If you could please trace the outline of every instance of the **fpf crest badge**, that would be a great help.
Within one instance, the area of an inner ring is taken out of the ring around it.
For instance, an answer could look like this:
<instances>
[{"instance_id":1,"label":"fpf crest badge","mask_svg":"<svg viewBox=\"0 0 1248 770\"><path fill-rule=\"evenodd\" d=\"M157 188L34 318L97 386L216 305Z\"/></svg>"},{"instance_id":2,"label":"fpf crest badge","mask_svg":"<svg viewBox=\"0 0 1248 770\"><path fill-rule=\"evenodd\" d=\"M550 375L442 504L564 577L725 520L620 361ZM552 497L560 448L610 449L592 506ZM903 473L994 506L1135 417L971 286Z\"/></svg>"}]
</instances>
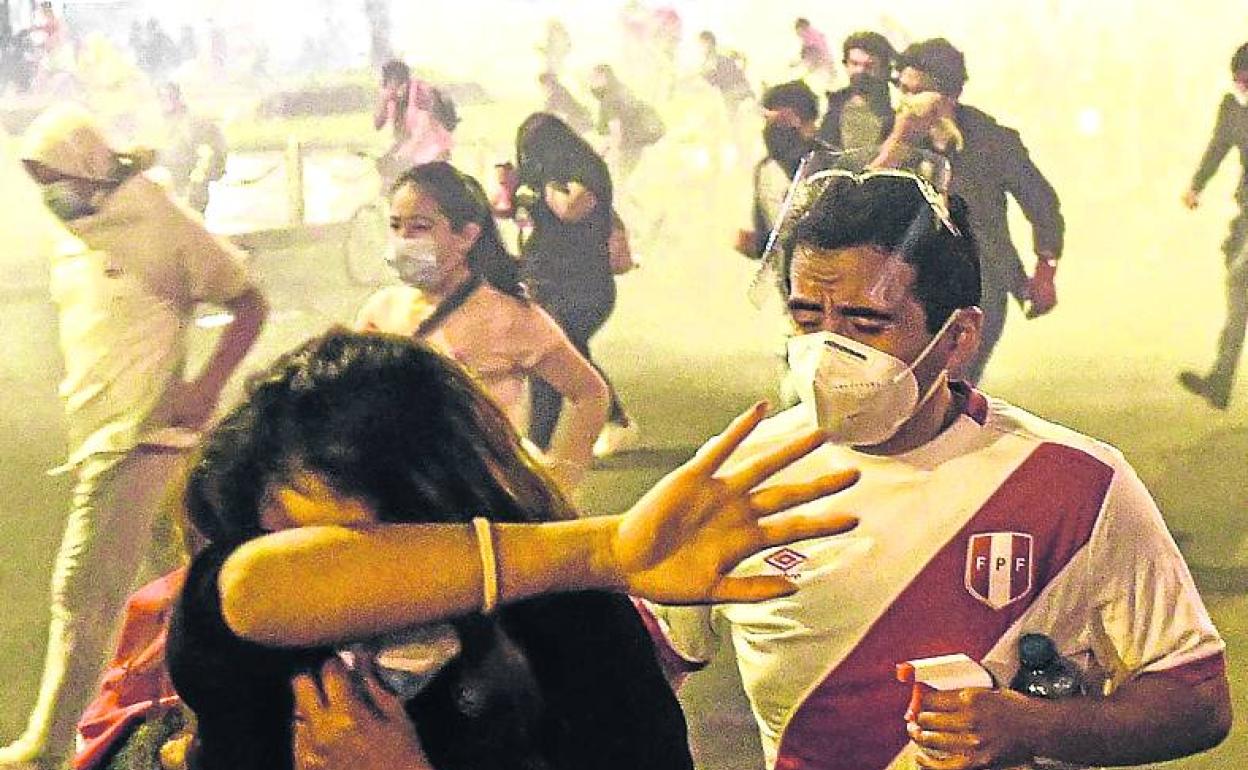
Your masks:
<instances>
[{"instance_id":1,"label":"fpf crest badge","mask_svg":"<svg viewBox=\"0 0 1248 770\"><path fill-rule=\"evenodd\" d=\"M969 593L976 599L995 610L1000 610L1018 601L1028 595L1032 589L1034 572L1033 555L1034 540L1031 534L1010 532L993 532L973 534L968 541L965 574L965 585Z\"/></svg>"}]
</instances>

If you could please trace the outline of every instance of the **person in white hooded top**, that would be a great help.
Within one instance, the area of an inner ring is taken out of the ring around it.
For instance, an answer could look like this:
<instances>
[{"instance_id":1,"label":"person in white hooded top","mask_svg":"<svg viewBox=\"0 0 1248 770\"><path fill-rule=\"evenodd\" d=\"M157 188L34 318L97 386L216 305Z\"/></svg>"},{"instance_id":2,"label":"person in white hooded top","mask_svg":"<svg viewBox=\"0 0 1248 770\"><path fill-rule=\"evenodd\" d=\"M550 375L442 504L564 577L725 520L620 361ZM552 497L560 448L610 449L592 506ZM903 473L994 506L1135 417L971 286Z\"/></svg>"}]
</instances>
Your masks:
<instances>
[{"instance_id":1,"label":"person in white hooded top","mask_svg":"<svg viewBox=\"0 0 1248 770\"><path fill-rule=\"evenodd\" d=\"M121 609L147 551L153 525L165 503L167 486L181 471L186 454L213 413L227 381L257 337L267 314L267 302L249 278L242 252L208 233L200 219L142 174L144 159L113 150L93 116L77 106L61 103L41 114L22 137L21 160L43 193L44 201L72 235L57 248L51 267L51 291L59 313L59 337L66 375L61 387L70 442L68 461L61 470L75 473L72 508L54 566L48 645L38 697L23 735L0 751L0 768L55 767L72 748L75 724L95 686ZM197 303L219 305L234 317L197 373L186 372L187 338Z\"/></svg>"}]
</instances>

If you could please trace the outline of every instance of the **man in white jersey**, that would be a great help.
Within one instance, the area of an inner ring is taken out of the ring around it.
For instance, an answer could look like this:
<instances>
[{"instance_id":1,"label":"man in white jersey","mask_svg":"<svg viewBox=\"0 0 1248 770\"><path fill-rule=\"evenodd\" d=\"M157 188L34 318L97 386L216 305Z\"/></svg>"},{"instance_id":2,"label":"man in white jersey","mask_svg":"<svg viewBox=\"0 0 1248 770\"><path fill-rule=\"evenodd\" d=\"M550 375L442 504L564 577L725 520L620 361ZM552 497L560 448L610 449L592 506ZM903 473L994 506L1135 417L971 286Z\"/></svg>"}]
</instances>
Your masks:
<instances>
[{"instance_id":1,"label":"man in white jersey","mask_svg":"<svg viewBox=\"0 0 1248 770\"><path fill-rule=\"evenodd\" d=\"M817 477L833 468L860 467L860 483L833 499L810 504L811 511L834 507L861 517L856 531L763 552L740 566L739 574L788 574L801 585L796 595L755 605L650 608L668 660L691 672L706 664L719 644L715 629L728 629L770 768L778 770L870 770L918 766L942 769L1013 767L1043 756L1081 765L1137 764L1182 756L1215 746L1230 730L1230 709L1223 647L1155 503L1117 450L978 392L958 380L975 355L982 321L978 259L961 199L946 201L913 177L881 173L832 180L791 231L784 270L789 310L800 334L790 341L790 358L803 403L768 420L735 454L741 462L818 423L828 431L829 443L785 471L778 482ZM1086 673L1090 696L1043 701L1004 688L1018 669L1017 641L1032 632L1045 634ZM906 719L910 688L894 680L896 662L963 652L989 669L999 688L925 693L914 717Z\"/></svg>"}]
</instances>

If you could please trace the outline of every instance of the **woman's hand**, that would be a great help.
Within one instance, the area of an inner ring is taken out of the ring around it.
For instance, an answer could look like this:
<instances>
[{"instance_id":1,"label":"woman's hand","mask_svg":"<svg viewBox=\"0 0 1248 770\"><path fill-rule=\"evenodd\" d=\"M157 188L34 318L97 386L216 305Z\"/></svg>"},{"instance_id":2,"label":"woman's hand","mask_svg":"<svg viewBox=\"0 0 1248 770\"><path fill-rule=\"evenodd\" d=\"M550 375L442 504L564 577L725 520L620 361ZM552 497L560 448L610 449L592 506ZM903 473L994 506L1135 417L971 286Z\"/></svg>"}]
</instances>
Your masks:
<instances>
[{"instance_id":1,"label":"woman's hand","mask_svg":"<svg viewBox=\"0 0 1248 770\"><path fill-rule=\"evenodd\" d=\"M433 770L424 754L415 730L399 698L387 691L375 677L358 670L350 672L339 658L333 657L325 663L317 676L306 674L295 677L292 684L295 702L294 723L293 727L295 770L337 770L344 767L362 770Z\"/></svg>"},{"instance_id":2,"label":"woman's hand","mask_svg":"<svg viewBox=\"0 0 1248 770\"><path fill-rule=\"evenodd\" d=\"M622 517L609 535L608 557L628 593L665 603L728 602L759 601L793 593L795 586L785 576L728 577L728 573L743 559L763 549L804 539L843 533L857 525L855 517L836 513L779 515L793 507L845 489L858 481L858 470L848 469L803 481L763 486L771 477L825 443L822 434L814 431L724 471L722 465L765 416L766 405L761 402L734 420L726 430L703 447L699 454L664 478Z\"/></svg>"},{"instance_id":3,"label":"woman's hand","mask_svg":"<svg viewBox=\"0 0 1248 770\"><path fill-rule=\"evenodd\" d=\"M544 190L544 196L547 204L551 210L560 220L570 223L578 222L584 219L598 206L598 200L592 191L578 182L572 181L563 186L552 182L547 183Z\"/></svg>"}]
</instances>

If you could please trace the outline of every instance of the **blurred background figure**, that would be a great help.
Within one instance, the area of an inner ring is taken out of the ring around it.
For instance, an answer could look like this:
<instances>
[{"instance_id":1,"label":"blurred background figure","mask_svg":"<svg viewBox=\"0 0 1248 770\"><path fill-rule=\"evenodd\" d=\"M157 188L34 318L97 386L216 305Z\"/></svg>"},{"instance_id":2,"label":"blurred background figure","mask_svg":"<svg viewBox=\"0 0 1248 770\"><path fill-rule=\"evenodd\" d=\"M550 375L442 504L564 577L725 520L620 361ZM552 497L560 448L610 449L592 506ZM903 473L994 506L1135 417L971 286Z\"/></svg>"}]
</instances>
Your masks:
<instances>
[{"instance_id":1,"label":"blurred background figure","mask_svg":"<svg viewBox=\"0 0 1248 770\"><path fill-rule=\"evenodd\" d=\"M609 244L613 222L614 187L607 165L588 143L555 116L539 112L527 118L517 131L516 148L518 182L531 191L533 228L523 247L526 281L537 300L562 328L581 355L592 362L589 341L605 324L615 306L616 288L610 265ZM538 379L532 382L532 412L529 436L542 450L549 450L562 405L561 393ZM640 433L613 388L609 421L593 451L603 457L635 444Z\"/></svg>"},{"instance_id":2,"label":"blurred background figure","mask_svg":"<svg viewBox=\"0 0 1248 770\"><path fill-rule=\"evenodd\" d=\"M676 63L678 50L683 33L683 21L675 6L651 6L639 0L627 0L618 12L623 37L622 63L627 67L627 75L631 82L641 84L645 98L653 102L662 102L671 98L676 79Z\"/></svg>"},{"instance_id":3,"label":"blurred background figure","mask_svg":"<svg viewBox=\"0 0 1248 770\"><path fill-rule=\"evenodd\" d=\"M799 55L795 65L803 78L809 79L812 89L818 92L830 91L835 78L835 66L826 37L822 32L815 28L808 18L797 18L794 24L794 29L799 41Z\"/></svg>"},{"instance_id":4,"label":"blurred background figure","mask_svg":"<svg viewBox=\"0 0 1248 770\"><path fill-rule=\"evenodd\" d=\"M598 135L603 138L602 154L611 165L612 175L617 185L623 185L636 167L644 150L660 140L666 131L662 118L654 107L641 99L619 79L609 64L599 64L593 68L590 78L590 91L599 103L595 129Z\"/></svg>"},{"instance_id":5,"label":"blurred background figure","mask_svg":"<svg viewBox=\"0 0 1248 770\"><path fill-rule=\"evenodd\" d=\"M699 34L698 39L701 50L701 62L700 71L704 80L719 92L723 99L729 120L735 120L742 104L754 98L754 91L746 76L741 55L730 52L720 52L715 34L709 30L704 30Z\"/></svg>"},{"instance_id":6,"label":"blurred background figure","mask_svg":"<svg viewBox=\"0 0 1248 770\"><path fill-rule=\"evenodd\" d=\"M32 26L32 42L41 48L46 60L52 60L62 53L71 43L70 32L64 21L54 10L53 3L46 1L40 3L35 22Z\"/></svg>"},{"instance_id":7,"label":"blurred background figure","mask_svg":"<svg viewBox=\"0 0 1248 770\"><path fill-rule=\"evenodd\" d=\"M944 38L934 38L910 45L899 57L899 83L904 105L880 161L887 165L888 145L913 143L948 157L952 170L951 192L962 196L968 204L982 265L984 323L979 351L966 374L968 382L978 383L1003 331L1011 294L1026 306L1027 317L1035 318L1049 313L1057 304L1055 276L1064 241L1065 225L1056 191L1032 160L1017 131L1000 125L992 116L958 101L968 77L963 53ZM1029 277L1009 232L1008 198L1017 202L1031 225L1036 262L1033 274Z\"/></svg>"},{"instance_id":8,"label":"blurred background figure","mask_svg":"<svg viewBox=\"0 0 1248 770\"><path fill-rule=\"evenodd\" d=\"M184 60L179 46L168 33L159 19L151 16L144 25L136 20L131 27L130 44L134 54L136 64L147 74L158 79L165 77Z\"/></svg>"},{"instance_id":9,"label":"blurred background figure","mask_svg":"<svg viewBox=\"0 0 1248 770\"><path fill-rule=\"evenodd\" d=\"M185 103L180 86L172 82L161 85L158 89L162 112L167 124L168 139L159 155L158 163L169 171L174 192L192 208L202 215L208 206L210 184L224 176L228 151L224 134L214 121L192 112Z\"/></svg>"},{"instance_id":10,"label":"blurred background figure","mask_svg":"<svg viewBox=\"0 0 1248 770\"><path fill-rule=\"evenodd\" d=\"M387 189L403 172L417 165L438 160L449 160L453 142L452 127L448 127L438 113L440 95L430 83L413 76L408 65L401 60L392 60L383 65L381 88L374 116L374 127L379 130L392 125L393 144L377 164L384 180L383 189Z\"/></svg>"},{"instance_id":11,"label":"blurred background figure","mask_svg":"<svg viewBox=\"0 0 1248 770\"><path fill-rule=\"evenodd\" d=\"M538 76L538 81L544 95L541 111L555 115L561 119L578 133L585 134L594 128L594 120L588 108L582 104L560 80L558 74L553 71L545 71Z\"/></svg>"},{"instance_id":12,"label":"blurred background figure","mask_svg":"<svg viewBox=\"0 0 1248 770\"><path fill-rule=\"evenodd\" d=\"M1240 152L1241 172L1235 193L1238 215L1231 221L1229 233L1222 246L1226 267L1226 313L1224 325L1218 340L1215 361L1206 375L1191 370L1180 372L1179 381L1184 388L1208 401L1214 408L1224 410L1228 407L1248 323L1248 42L1236 50L1231 60L1232 88L1220 103L1212 136L1188 190L1183 194L1183 202L1190 210L1199 207L1201 193L1232 147Z\"/></svg>"},{"instance_id":13,"label":"blurred background figure","mask_svg":"<svg viewBox=\"0 0 1248 770\"><path fill-rule=\"evenodd\" d=\"M890 89L893 62L896 53L888 39L878 32L860 31L847 36L843 44L843 65L849 80L848 85L827 95L827 109L819 127L818 138L835 149L851 149L879 145L892 130L894 115Z\"/></svg>"},{"instance_id":14,"label":"blurred background figure","mask_svg":"<svg viewBox=\"0 0 1248 770\"><path fill-rule=\"evenodd\" d=\"M572 38L566 27L560 20L552 18L547 22L543 39L537 48L543 59L543 73L547 73L557 76L562 73L566 60L572 49Z\"/></svg>"}]
</instances>

